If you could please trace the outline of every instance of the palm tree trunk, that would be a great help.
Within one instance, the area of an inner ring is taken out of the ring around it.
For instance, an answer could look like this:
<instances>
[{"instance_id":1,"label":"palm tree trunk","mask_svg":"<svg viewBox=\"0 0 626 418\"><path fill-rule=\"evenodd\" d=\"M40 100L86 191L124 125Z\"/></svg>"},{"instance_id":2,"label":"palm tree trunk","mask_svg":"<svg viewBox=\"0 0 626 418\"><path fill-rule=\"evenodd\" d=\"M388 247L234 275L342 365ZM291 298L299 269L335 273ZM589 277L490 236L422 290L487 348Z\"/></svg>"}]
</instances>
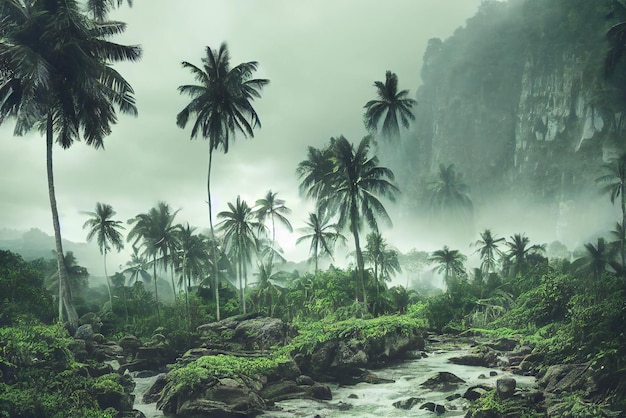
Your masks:
<instances>
[{"instance_id":1,"label":"palm tree trunk","mask_svg":"<svg viewBox=\"0 0 626 418\"><path fill-rule=\"evenodd\" d=\"M621 238L622 250L622 269L626 268L626 231L624 225L626 225L626 196L624 196L624 185L622 182L622 234Z\"/></svg>"},{"instance_id":2,"label":"palm tree trunk","mask_svg":"<svg viewBox=\"0 0 626 418\"><path fill-rule=\"evenodd\" d=\"M246 302L247 279L247 266L245 261L244 259L243 266L243 271L244 285L242 290L243 308L243 313L245 314L247 313Z\"/></svg>"},{"instance_id":3,"label":"palm tree trunk","mask_svg":"<svg viewBox=\"0 0 626 418\"><path fill-rule=\"evenodd\" d=\"M211 249L213 260L213 267L214 289L216 308L216 318L218 322L220 319L220 308L219 291L218 264L217 248L212 217L212 210L211 191L210 184L212 161L212 156L213 152L212 141L209 141L209 159L207 181L207 185L209 216L209 221L210 225L212 249Z\"/></svg>"},{"instance_id":4,"label":"palm tree trunk","mask_svg":"<svg viewBox=\"0 0 626 418\"><path fill-rule=\"evenodd\" d=\"M374 304L374 311L376 315L376 313L380 300L379 284L378 275L378 263L379 262L375 261L374 266L374 276L376 288L376 300Z\"/></svg>"},{"instance_id":5,"label":"palm tree trunk","mask_svg":"<svg viewBox=\"0 0 626 418\"><path fill-rule=\"evenodd\" d=\"M69 284L69 278L65 264L62 243L59 219L54 187L53 164L52 156L53 146L53 126L52 115L49 113L47 117L46 136L47 168L48 189L55 237L55 242L59 275L59 285L60 289L59 302L59 320L63 321L63 312L62 308L64 305L67 315L68 321L73 328L76 328L78 324L78 315L72 302Z\"/></svg>"},{"instance_id":6,"label":"palm tree trunk","mask_svg":"<svg viewBox=\"0 0 626 418\"><path fill-rule=\"evenodd\" d=\"M188 333L190 330L190 325L189 306L189 302L188 298L189 286L186 284L185 279L185 267L186 261L187 260L183 259L183 267L182 271L183 277L183 284L185 287L185 305L186 309L187 329ZM187 276L189 276L189 273L187 273Z\"/></svg>"},{"instance_id":7,"label":"palm tree trunk","mask_svg":"<svg viewBox=\"0 0 626 418\"><path fill-rule=\"evenodd\" d=\"M112 296L110 283L109 278L107 273L106 254L106 248L103 252L104 268L106 282L109 296L109 300L111 305L111 312L113 312Z\"/></svg>"},{"instance_id":8,"label":"palm tree trunk","mask_svg":"<svg viewBox=\"0 0 626 418\"><path fill-rule=\"evenodd\" d=\"M160 324L160 311L159 307L158 290L157 280L156 267L156 251L153 255L153 270L154 280L155 296L157 315L157 319L159 326Z\"/></svg>"},{"instance_id":9,"label":"palm tree trunk","mask_svg":"<svg viewBox=\"0 0 626 418\"><path fill-rule=\"evenodd\" d=\"M240 301L242 309L243 311L243 303L244 305L243 296L243 272L241 256L237 255L238 259L237 261L238 263L238 271L239 289Z\"/></svg>"},{"instance_id":10,"label":"palm tree trunk","mask_svg":"<svg viewBox=\"0 0 626 418\"><path fill-rule=\"evenodd\" d=\"M364 308L367 313L368 309L367 300L367 295L365 290L364 279L364 261L360 245L358 232L355 227L353 230L353 234L355 242L356 253L357 257L357 301L358 299L358 287L361 287L363 298Z\"/></svg>"},{"instance_id":11,"label":"palm tree trunk","mask_svg":"<svg viewBox=\"0 0 626 418\"><path fill-rule=\"evenodd\" d=\"M360 246L358 228L358 214L356 206L356 202L353 201L351 211L351 228L353 233L355 244L357 259L357 301L358 299L358 288L360 284L363 296L363 300L365 312L368 312L367 294L366 294L364 281L364 261L362 253Z\"/></svg>"}]
</instances>

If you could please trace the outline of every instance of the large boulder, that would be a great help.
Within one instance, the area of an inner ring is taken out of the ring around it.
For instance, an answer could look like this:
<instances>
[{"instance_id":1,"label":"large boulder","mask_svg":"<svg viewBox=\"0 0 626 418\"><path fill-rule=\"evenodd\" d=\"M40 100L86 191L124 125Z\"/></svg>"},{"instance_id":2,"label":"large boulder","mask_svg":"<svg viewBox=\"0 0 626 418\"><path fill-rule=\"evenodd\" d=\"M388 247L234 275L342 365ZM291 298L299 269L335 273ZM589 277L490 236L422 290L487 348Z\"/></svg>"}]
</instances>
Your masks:
<instances>
[{"instance_id":1,"label":"large boulder","mask_svg":"<svg viewBox=\"0 0 626 418\"><path fill-rule=\"evenodd\" d=\"M258 415L266 406L265 402L256 391L262 385L258 382L253 382L248 379L240 378L211 378L200 387L192 391L181 388L165 388L157 405L166 414L171 414L185 416L245 417Z\"/></svg>"},{"instance_id":2,"label":"large boulder","mask_svg":"<svg viewBox=\"0 0 626 418\"><path fill-rule=\"evenodd\" d=\"M232 339L236 342L241 343L243 350L265 350L269 349L273 346L284 343L285 335L285 325L281 319L275 318L261 317L242 321L235 327Z\"/></svg>"},{"instance_id":3,"label":"large boulder","mask_svg":"<svg viewBox=\"0 0 626 418\"><path fill-rule=\"evenodd\" d=\"M589 368L587 365L575 364L561 364L551 366L547 369L546 373L538 383L540 387L543 387L546 392L557 394L566 393L570 393L587 388L591 382L587 372Z\"/></svg>"},{"instance_id":4,"label":"large boulder","mask_svg":"<svg viewBox=\"0 0 626 418\"><path fill-rule=\"evenodd\" d=\"M84 324L79 326L75 333L74 338L77 339L81 339L87 341L92 341L94 338L94 332L92 326L89 324Z\"/></svg>"}]
</instances>

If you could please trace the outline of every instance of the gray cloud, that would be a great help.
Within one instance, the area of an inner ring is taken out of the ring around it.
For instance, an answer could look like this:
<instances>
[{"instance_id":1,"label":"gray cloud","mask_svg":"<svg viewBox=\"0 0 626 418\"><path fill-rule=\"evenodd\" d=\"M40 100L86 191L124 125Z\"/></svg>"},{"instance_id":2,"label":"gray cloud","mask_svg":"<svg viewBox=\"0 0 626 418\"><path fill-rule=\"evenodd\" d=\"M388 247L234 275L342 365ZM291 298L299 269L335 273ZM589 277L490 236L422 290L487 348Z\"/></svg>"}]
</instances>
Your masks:
<instances>
[{"instance_id":1,"label":"gray cloud","mask_svg":"<svg viewBox=\"0 0 626 418\"><path fill-rule=\"evenodd\" d=\"M69 150L55 149L55 176L64 237L76 241L84 240L82 211L92 210L98 200L112 204L122 221L149 209L159 200L165 200L175 208L182 208L178 219L203 228L208 226L206 198L207 143L202 140L189 141L189 129L183 131L175 126L175 115L187 102L176 90L179 85L194 82L180 64L183 59L199 65L205 46L217 47L223 40L229 43L233 64L253 60L260 61L258 76L272 81L256 104L263 126L252 140L237 139L227 155L215 154L212 178L216 211L221 210L239 194L252 203L269 189L276 191L294 211L292 219L296 227L301 226L311 205L299 197L295 172L296 164L305 158L307 145L320 146L330 137L342 134L356 142L366 133L362 124L362 105L374 95L373 80L383 80L386 69L398 73L401 86L414 92L420 82L421 59L428 39L434 37L447 38L475 12L482 0L319 0L312 2L275 1L139 0L131 10L124 6L111 17L128 23L128 32L114 41L144 46L144 57L140 63L119 65L119 71L134 85L140 115L136 119L123 115L105 143L106 150L93 150L79 143ZM0 149L0 226L19 228L38 227L51 234L45 169L45 142L36 132L22 139L12 137L12 122L8 121L0 130L2 145ZM307 248L285 248L296 259L305 257ZM283 236L287 246L292 247L296 236Z\"/></svg>"}]
</instances>

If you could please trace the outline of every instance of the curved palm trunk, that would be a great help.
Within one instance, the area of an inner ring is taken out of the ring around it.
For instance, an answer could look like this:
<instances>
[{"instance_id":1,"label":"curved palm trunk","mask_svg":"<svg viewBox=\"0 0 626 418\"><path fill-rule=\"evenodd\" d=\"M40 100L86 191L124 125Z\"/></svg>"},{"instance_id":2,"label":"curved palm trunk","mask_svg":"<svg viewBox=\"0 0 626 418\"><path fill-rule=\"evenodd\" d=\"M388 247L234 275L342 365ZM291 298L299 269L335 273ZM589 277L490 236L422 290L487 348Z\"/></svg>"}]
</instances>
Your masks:
<instances>
[{"instance_id":1,"label":"curved palm trunk","mask_svg":"<svg viewBox=\"0 0 626 418\"><path fill-rule=\"evenodd\" d=\"M209 219L211 235L211 251L213 259L213 267L214 289L216 308L216 318L218 322L220 319L220 308L219 291L218 264L217 247L215 237L214 228L212 220L212 209L211 192L210 183L213 151L212 142L209 140L209 159L207 181L207 186L209 214Z\"/></svg>"},{"instance_id":2,"label":"curved palm trunk","mask_svg":"<svg viewBox=\"0 0 626 418\"><path fill-rule=\"evenodd\" d=\"M72 302L69 284L69 278L64 259L59 219L54 187L53 164L52 158L53 144L53 130L52 115L48 113L46 131L47 173L49 197L52 215L53 225L55 237L55 243L59 276L59 320L63 321L63 307L65 307L68 321L73 328L76 328L78 324L78 315Z\"/></svg>"},{"instance_id":3,"label":"curved palm trunk","mask_svg":"<svg viewBox=\"0 0 626 418\"><path fill-rule=\"evenodd\" d=\"M357 259L357 301L358 299L358 289L360 286L363 297L364 308L367 313L368 310L367 295L365 290L364 277L364 261L362 253L360 246L359 237L358 231L354 227L353 233L355 244Z\"/></svg>"}]
</instances>

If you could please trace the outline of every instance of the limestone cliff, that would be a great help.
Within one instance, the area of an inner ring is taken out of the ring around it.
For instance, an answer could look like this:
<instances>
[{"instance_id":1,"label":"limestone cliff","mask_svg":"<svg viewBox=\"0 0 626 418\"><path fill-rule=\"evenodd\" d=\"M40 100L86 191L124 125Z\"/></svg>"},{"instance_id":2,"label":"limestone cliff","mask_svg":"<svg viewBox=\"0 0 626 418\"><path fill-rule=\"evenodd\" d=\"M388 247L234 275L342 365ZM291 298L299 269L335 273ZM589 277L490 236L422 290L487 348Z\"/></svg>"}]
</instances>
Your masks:
<instances>
[{"instance_id":1,"label":"limestone cliff","mask_svg":"<svg viewBox=\"0 0 626 418\"><path fill-rule=\"evenodd\" d=\"M546 199L555 202L575 195L582 189L592 187L603 161L626 149L626 138L622 115L625 109L623 67L609 80L604 77L603 67L608 43L605 36L607 29L619 20L624 20L623 9L613 0L512 0L508 2L484 2L477 14L447 40L432 39L428 45L421 74L423 83L417 92L416 124L401 146L392 145L382 152L396 157L392 165L409 200L423 192L425 183L439 164L455 164L471 188L474 201L479 205L495 193L508 192L525 200Z\"/></svg>"}]
</instances>

